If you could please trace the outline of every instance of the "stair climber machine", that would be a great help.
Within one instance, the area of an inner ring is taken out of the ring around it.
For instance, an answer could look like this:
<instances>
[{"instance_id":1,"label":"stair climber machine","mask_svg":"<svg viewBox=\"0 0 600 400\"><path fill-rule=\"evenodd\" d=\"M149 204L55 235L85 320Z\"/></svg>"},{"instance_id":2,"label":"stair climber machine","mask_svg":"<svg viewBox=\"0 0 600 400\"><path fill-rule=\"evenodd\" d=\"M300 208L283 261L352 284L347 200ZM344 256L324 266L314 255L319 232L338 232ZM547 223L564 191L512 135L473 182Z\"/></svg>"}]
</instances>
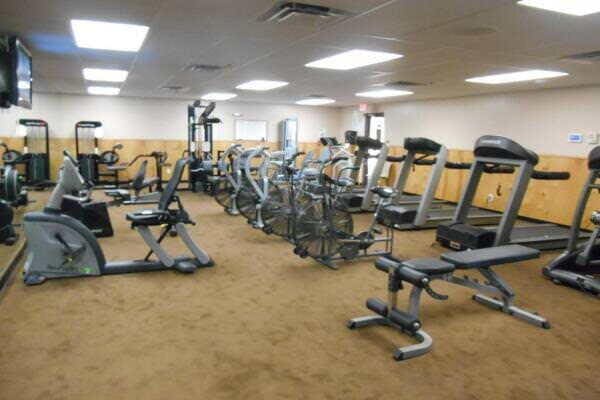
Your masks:
<instances>
[{"instance_id":1,"label":"stair climber machine","mask_svg":"<svg viewBox=\"0 0 600 400\"><path fill-rule=\"evenodd\" d=\"M189 190L196 192L203 192L213 194L220 179L214 173L217 166L213 158L213 125L221 122L220 118L215 118L210 116L215 109L216 103L212 102L206 105L202 105L201 101L197 100L193 104L189 105L187 111L188 133L188 147L186 153L191 159L189 167Z\"/></svg>"},{"instance_id":2,"label":"stair climber machine","mask_svg":"<svg viewBox=\"0 0 600 400\"><path fill-rule=\"evenodd\" d=\"M427 138L405 138L404 145L406 155L399 157L387 157L388 161L402 163L402 167L394 184L394 189L397 194L392 200L391 204L382 209L379 215L379 222L386 226L401 230L412 230L434 228L443 222L451 221L456 210L456 206L450 203L435 202L435 195L445 169L463 170L471 168L471 164L465 163L453 163L448 161L448 149L444 146ZM404 195L406 186L411 172L415 166L424 166L425 164L432 167L422 196L411 196L410 199L420 199L417 203L411 204ZM470 207L466 219L473 225L491 224L498 223L501 217L500 213L475 207ZM513 173L515 169L509 168L486 168L488 173Z\"/></svg>"},{"instance_id":3,"label":"stair climber machine","mask_svg":"<svg viewBox=\"0 0 600 400\"><path fill-rule=\"evenodd\" d=\"M519 211L531 179L544 180L568 180L571 175L567 172L557 172L537 171L533 168L539 163L538 154L505 137L486 135L477 140L474 151L475 159L472 165L468 182L462 193L460 202L451 221L442 223L438 226L436 240L444 246L455 250L476 249L513 244L520 244L542 250L552 250L566 248L569 241L569 228L551 223L531 222L515 226ZM483 175L488 169L504 166L518 169L512 190L498 226L475 227L467 221L468 213ZM581 232L576 241L589 238L589 232Z\"/></svg>"},{"instance_id":4,"label":"stair climber machine","mask_svg":"<svg viewBox=\"0 0 600 400\"><path fill-rule=\"evenodd\" d=\"M127 187L123 189L119 188L106 190L105 194L113 198L110 205L128 205L153 204L157 203L161 195L163 189L162 178L162 171L163 167L168 166L167 162L168 156L166 152L158 151L154 151L148 154L142 154L138 155L128 164L128 168L135 164L138 160L142 160L139 167ZM155 167L155 176L151 177L147 177L148 161L153 159Z\"/></svg>"},{"instance_id":5,"label":"stair climber machine","mask_svg":"<svg viewBox=\"0 0 600 400\"><path fill-rule=\"evenodd\" d=\"M367 211L372 212L377 206L378 202L375 198L375 194L371 189L378 186L378 181L382 174L389 152L389 146L379 140L364 136L358 136L356 131L347 131L345 134L346 142L357 147L354 157L354 168L350 177L354 182L361 183L347 189L345 193L341 193L338 199L346 208L350 212L362 212ZM369 170L369 159L376 158L377 162L372 170ZM360 174L363 179L358 179ZM341 155L335 155L336 158Z\"/></svg>"},{"instance_id":6,"label":"stair climber machine","mask_svg":"<svg viewBox=\"0 0 600 400\"><path fill-rule=\"evenodd\" d=\"M588 157L588 167L590 171L585 185L580 196L570 229L569 240L566 250L542 270L544 275L556 283L567 285L600 297L600 211L593 212L590 219L596 227L590 237L585 243L579 244L581 225L591 194L595 190L600 191L600 154L600 145L591 151Z\"/></svg>"},{"instance_id":7,"label":"stair climber machine","mask_svg":"<svg viewBox=\"0 0 600 400\"><path fill-rule=\"evenodd\" d=\"M24 282L28 285L41 284L48 279L169 270L190 273L200 268L215 265L208 254L197 245L187 231L185 225L193 223L175 192L189 159L181 159L176 162L172 176L163 192L156 209L138 211L127 214L127 219L139 234L150 249L142 260L107 262L97 240L89 229L79 221L61 213L60 206L62 199L72 187L72 182L79 182L79 189L84 190L86 185L72 157L65 152L63 166L56 186L44 211L24 214L24 228L27 239L27 256L24 268ZM170 230L175 230L192 255L188 257L171 257L160 244ZM158 239L152 234L151 227L162 227ZM68 182L69 190L64 186ZM157 259L151 258L154 253Z\"/></svg>"}]
</instances>

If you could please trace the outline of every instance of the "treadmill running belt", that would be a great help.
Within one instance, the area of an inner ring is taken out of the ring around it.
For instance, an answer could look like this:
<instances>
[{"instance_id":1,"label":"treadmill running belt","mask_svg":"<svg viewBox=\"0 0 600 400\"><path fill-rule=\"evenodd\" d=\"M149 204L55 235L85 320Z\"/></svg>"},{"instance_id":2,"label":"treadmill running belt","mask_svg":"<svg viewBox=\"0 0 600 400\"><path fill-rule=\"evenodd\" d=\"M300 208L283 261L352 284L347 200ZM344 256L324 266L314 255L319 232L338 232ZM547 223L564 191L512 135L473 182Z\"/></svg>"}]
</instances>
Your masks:
<instances>
[{"instance_id":1,"label":"treadmill running belt","mask_svg":"<svg viewBox=\"0 0 600 400\"><path fill-rule=\"evenodd\" d=\"M560 226L552 224L542 224L538 225L517 226L512 229L510 242L514 244L520 244L543 250L552 250L565 248L570 236L568 227ZM581 231L579 239L584 240L590 236L590 232Z\"/></svg>"},{"instance_id":2,"label":"treadmill running belt","mask_svg":"<svg viewBox=\"0 0 600 400\"><path fill-rule=\"evenodd\" d=\"M429 219L434 219L451 220L453 217L457 207L446 207L433 210L430 210L429 215ZM469 208L468 219L487 218L500 218L500 214L497 212L474 207Z\"/></svg>"}]
</instances>

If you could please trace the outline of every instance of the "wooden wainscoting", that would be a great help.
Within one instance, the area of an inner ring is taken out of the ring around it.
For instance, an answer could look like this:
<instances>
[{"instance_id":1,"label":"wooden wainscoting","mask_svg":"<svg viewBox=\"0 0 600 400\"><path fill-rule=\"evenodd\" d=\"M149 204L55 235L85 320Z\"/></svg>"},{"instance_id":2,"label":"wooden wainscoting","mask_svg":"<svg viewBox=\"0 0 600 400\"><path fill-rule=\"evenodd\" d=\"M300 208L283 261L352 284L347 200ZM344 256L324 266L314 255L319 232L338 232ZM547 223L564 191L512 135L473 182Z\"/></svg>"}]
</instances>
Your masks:
<instances>
[{"instance_id":1,"label":"wooden wainscoting","mask_svg":"<svg viewBox=\"0 0 600 400\"><path fill-rule=\"evenodd\" d=\"M543 155L536 169L548 171L569 171L572 179L565 181L532 181L523 203L520 214L522 216L563 224L570 225L579 195L588 173L586 158ZM157 150L166 151L171 163L180 158L187 147L187 141L182 140L101 139L99 145L100 151L108 150L117 143L121 143L124 147L120 152L122 161L127 162L133 159L136 155ZM486 174L475 197L475 205L500 211L504 209L513 183L514 175L494 175ZM438 198L458 203L469 174L469 170L446 170L436 194ZM75 153L73 138L52 138L50 142L52 179L56 179L57 170L62 161L62 150L66 149ZM421 166L416 168L407 185L407 191L415 193L422 193L431 167ZM473 160L472 150L450 150L449 159L455 162L469 162ZM323 147L319 142L299 143L299 150L306 152L313 151L318 155ZM266 145L273 149L278 149L280 145L276 142L243 141L244 148ZM585 214L589 216L593 210L600 209L600 196L592 196ZM9 137L0 138L11 147L22 149L23 142L21 138ZM400 167L395 163L390 169L388 180L383 184L393 184ZM225 150L234 141L214 141L214 152ZM138 163L122 173L122 180L127 179L140 167ZM400 146L391 146L390 155L403 155L405 150ZM170 178L171 168L164 168L164 179ZM153 174L154 166L152 161L149 166L149 174ZM592 227L585 217L583 227Z\"/></svg>"},{"instance_id":2,"label":"wooden wainscoting","mask_svg":"<svg viewBox=\"0 0 600 400\"><path fill-rule=\"evenodd\" d=\"M529 187L520 211L521 216L543 220L565 225L570 225L581 190L588 176L587 158L542 155L536 169L544 171L568 171L572 177L567 181L553 181L531 180ZM475 196L474 205L499 211L503 211L513 186L514 175L500 174L484 174L481 184ZM454 202L458 202L469 175L469 170L445 170L440 185L436 193L438 198ZM419 194L423 192L431 167L419 166L411 176L407 185L407 191ZM470 162L474 159L472 151L463 150L450 150L449 160L456 162ZM588 205L582 226L589 228L593 227L587 217L593 211L600 208L600 196L592 195ZM388 181L391 185L395 180L400 167L396 163L391 169ZM390 155L401 155L405 152L402 147L396 146L391 149ZM493 200L489 201L492 196Z\"/></svg>"}]
</instances>

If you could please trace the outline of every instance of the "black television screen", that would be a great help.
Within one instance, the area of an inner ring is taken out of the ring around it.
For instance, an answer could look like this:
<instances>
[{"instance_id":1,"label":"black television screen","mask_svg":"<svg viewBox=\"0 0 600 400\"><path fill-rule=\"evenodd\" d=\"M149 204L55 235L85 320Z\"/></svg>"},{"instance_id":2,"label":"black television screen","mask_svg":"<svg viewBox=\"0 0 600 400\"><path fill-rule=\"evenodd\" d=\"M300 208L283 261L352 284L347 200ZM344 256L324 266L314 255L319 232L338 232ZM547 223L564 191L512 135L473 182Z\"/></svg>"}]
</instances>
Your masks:
<instances>
[{"instance_id":1,"label":"black television screen","mask_svg":"<svg viewBox=\"0 0 600 400\"><path fill-rule=\"evenodd\" d=\"M18 38L14 37L9 40L9 56L11 60L12 69L11 73L10 94L10 102L15 105L30 109L32 106L32 58L30 53Z\"/></svg>"}]
</instances>

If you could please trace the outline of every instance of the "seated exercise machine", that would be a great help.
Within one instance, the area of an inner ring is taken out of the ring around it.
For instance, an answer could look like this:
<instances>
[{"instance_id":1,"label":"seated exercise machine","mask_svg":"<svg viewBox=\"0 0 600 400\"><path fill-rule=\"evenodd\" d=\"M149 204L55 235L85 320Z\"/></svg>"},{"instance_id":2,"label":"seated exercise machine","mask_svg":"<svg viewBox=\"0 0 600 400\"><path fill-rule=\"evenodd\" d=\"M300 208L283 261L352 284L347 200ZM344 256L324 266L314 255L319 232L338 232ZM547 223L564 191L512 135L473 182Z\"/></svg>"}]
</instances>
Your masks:
<instances>
[{"instance_id":1,"label":"seated exercise machine","mask_svg":"<svg viewBox=\"0 0 600 400\"><path fill-rule=\"evenodd\" d=\"M600 145L589 152L588 161L589 175L580 196L570 229L569 240L566 250L542 270L544 275L556 283L565 284L600 297L600 211L593 212L590 219L596 227L590 237L585 243L579 244L579 240L582 220L591 195L594 190L600 191L600 184L598 180L600 176Z\"/></svg>"},{"instance_id":2,"label":"seated exercise machine","mask_svg":"<svg viewBox=\"0 0 600 400\"><path fill-rule=\"evenodd\" d=\"M541 253L537 250L518 245L510 245L493 248L442 254L440 259L428 258L403 261L382 257L376 260L375 268L388 274L388 303L376 298L367 299L366 307L378 315L351 319L346 326L351 329L375 325L389 326L417 340L417 344L397 348L394 353L394 359L398 361L418 357L430 351L434 340L422 329L422 324L419 318L420 299L423 290L436 300L447 300L447 296L435 292L430 285L434 280L441 280L480 291L499 298L492 298L480 293L474 295L472 299L479 303L542 328L549 329L551 324L538 314L526 311L513 305L515 294L511 287L492 269L501 265L538 258ZM397 308L397 292L403 289L404 282L412 285L407 312ZM458 270L476 270L489 282L483 283L467 277L458 277L453 274Z\"/></svg>"},{"instance_id":3,"label":"seated exercise machine","mask_svg":"<svg viewBox=\"0 0 600 400\"><path fill-rule=\"evenodd\" d=\"M357 149L353 161L354 168L350 177L356 184L347 188L339 195L339 199L349 212L373 211L377 205L372 188L378 187L378 182L382 174L389 152L389 146L379 140L364 136L358 136L356 131L347 131L345 134L347 144L355 145ZM376 158L377 162L372 170L368 170L369 158ZM362 181L358 177L362 171ZM377 151L377 154L371 154L371 151ZM332 157L340 157L340 154L336 154Z\"/></svg>"},{"instance_id":4,"label":"seated exercise machine","mask_svg":"<svg viewBox=\"0 0 600 400\"><path fill-rule=\"evenodd\" d=\"M113 198L111 204L120 205L150 204L157 203L161 195L162 189L162 168L167 165L166 163L168 156L166 152L156 151L147 154L141 154L135 157L127 166L128 168L135 164L139 159L144 159L128 185L128 189L120 189L120 188L105 190L105 194ZM155 164L156 172L156 176L147 178L148 159L153 159ZM141 193L146 190L146 193Z\"/></svg>"},{"instance_id":5,"label":"seated exercise machine","mask_svg":"<svg viewBox=\"0 0 600 400\"><path fill-rule=\"evenodd\" d=\"M70 277L92 276L166 270L174 269L180 272L191 273L202 267L208 267L214 264L206 252L195 243L184 226L193 223L176 193L184 169L189 161L183 158L176 162L172 176L161 196L156 209L138 211L127 214L127 219L140 235L150 250L142 260L107 262L98 241L87 227L77 220L60 212L60 204L67 191L63 182L79 180L81 189L85 188L84 180L78 172L78 167L66 153L58 182L44 211L24 214L24 228L27 239L27 257L24 269L24 282L29 285L40 284L48 279ZM191 257L171 257L160 244L173 228L191 253ZM158 239L152 234L151 227L162 227ZM153 253L157 256L156 260L151 259ZM171 207L174 202L176 207Z\"/></svg>"},{"instance_id":6,"label":"seated exercise machine","mask_svg":"<svg viewBox=\"0 0 600 400\"><path fill-rule=\"evenodd\" d=\"M403 157L388 157L388 161L401 162L402 166L394 184L394 189L397 194L392 200L391 204L382 209L379 215L379 222L387 226L402 230L411 230L433 228L440 224L451 220L457 208L451 203L435 203L435 195L445 169L461 170L468 169L472 166L466 163L453 163L448 161L448 148L432 140L424 138L405 138L404 147L407 152ZM408 199L420 199L417 203L410 203L404 194L411 171L418 165L428 165L432 166L427 182L425 190L422 196L412 196ZM470 207L467 214L467 220L474 225L499 223L501 217L500 213L475 207ZM510 171L499 170L496 172L506 172L511 173L515 171L511 169ZM488 172L495 172L490 168Z\"/></svg>"},{"instance_id":7,"label":"seated exercise machine","mask_svg":"<svg viewBox=\"0 0 600 400\"><path fill-rule=\"evenodd\" d=\"M114 233L108 210L107 203L102 201L93 201L91 197L93 186L92 182L85 180L84 176L80 173L79 175L68 174L64 175L61 183L63 196L62 194L61 203L57 203L62 213L80 221L97 237L111 237ZM77 162L69 153L65 151L63 156L69 158L71 164L80 167Z\"/></svg>"},{"instance_id":8,"label":"seated exercise machine","mask_svg":"<svg viewBox=\"0 0 600 400\"><path fill-rule=\"evenodd\" d=\"M476 249L509 244L520 244L542 250L565 249L569 240L569 228L551 223L530 222L515 226L519 211L531 179L544 180L568 180L571 175L567 172L557 172L537 171L533 168L539 163L538 154L505 137L487 135L478 139L474 148L475 159L472 165L468 182L462 193L460 202L451 221L442 223L438 226L436 240L443 246L457 250ZM474 226L467 221L468 214L484 172L501 167L511 167L517 169L514 184L498 226ZM578 240L589 237L589 232L582 232Z\"/></svg>"}]
</instances>

